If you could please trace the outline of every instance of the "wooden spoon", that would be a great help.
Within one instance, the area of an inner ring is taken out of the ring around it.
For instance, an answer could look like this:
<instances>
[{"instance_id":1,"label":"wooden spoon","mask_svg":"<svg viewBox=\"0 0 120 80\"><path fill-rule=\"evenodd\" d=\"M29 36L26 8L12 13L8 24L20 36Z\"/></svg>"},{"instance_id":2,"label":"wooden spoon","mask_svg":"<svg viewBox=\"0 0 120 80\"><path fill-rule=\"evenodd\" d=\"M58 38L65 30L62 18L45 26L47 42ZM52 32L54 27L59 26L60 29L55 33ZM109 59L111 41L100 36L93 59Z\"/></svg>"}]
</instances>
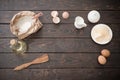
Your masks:
<instances>
[{"instance_id":1,"label":"wooden spoon","mask_svg":"<svg viewBox=\"0 0 120 80\"><path fill-rule=\"evenodd\" d=\"M21 65L14 68L14 70L21 70L26 68L31 65L36 64L47 62L49 59L48 54L45 54L37 58L32 61Z\"/></svg>"}]
</instances>

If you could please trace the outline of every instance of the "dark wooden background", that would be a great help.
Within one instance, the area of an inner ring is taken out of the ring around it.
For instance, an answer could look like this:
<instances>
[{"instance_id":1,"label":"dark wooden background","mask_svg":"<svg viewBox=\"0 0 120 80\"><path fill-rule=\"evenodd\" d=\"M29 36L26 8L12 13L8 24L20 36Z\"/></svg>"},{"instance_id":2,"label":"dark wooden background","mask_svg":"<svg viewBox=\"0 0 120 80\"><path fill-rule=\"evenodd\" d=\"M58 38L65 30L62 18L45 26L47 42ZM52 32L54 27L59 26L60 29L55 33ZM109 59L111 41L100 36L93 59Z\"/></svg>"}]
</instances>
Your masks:
<instances>
[{"instance_id":1,"label":"dark wooden background","mask_svg":"<svg viewBox=\"0 0 120 80\"><path fill-rule=\"evenodd\" d=\"M25 0L0 0L0 80L120 80L120 27L120 0ZM26 39L25 40L27 43L29 48L25 56L19 56L14 54L9 47L9 40L16 37L11 34L9 27L9 23L14 14L19 13L17 12L22 11L25 10L29 10L37 12L42 11L44 14L44 16L40 18L41 22L44 24L42 29L36 33L32 35ZM97 24L94 24L90 23L87 19L87 15L90 10L97 10L101 13L101 18L99 22L97 23L104 23L108 25L109 25L113 32L113 38L111 42L109 44L101 46L92 41L90 34L92 27ZM43 54L48 53L50 58L49 62L43 64L30 66L30 67L24 70L20 71L13 71L14 67L23 63L28 62ZM98 64L97 59L97 58L100 54L100 51L105 48L106 48L110 50L112 55L108 58L107 62L108 61L104 66ZM82 16L85 20L88 26L85 28L81 30L76 30L73 24L75 16ZM58 10L60 15L59 15L61 19L61 23L57 25L56 25L52 23L52 19L49 13L53 10ZM68 11L70 14L70 18L67 20L63 20L61 17L63 11Z\"/></svg>"}]
</instances>

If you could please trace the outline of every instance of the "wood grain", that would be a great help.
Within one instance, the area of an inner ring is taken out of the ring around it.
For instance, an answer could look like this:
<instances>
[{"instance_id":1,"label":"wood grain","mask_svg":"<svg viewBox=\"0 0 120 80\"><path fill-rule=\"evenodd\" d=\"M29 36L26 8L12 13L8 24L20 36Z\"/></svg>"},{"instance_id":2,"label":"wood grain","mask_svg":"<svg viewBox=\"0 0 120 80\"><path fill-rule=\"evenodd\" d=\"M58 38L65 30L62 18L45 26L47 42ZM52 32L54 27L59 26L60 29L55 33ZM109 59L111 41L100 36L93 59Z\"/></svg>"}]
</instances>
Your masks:
<instances>
[{"instance_id":1,"label":"wood grain","mask_svg":"<svg viewBox=\"0 0 120 80\"><path fill-rule=\"evenodd\" d=\"M46 38L47 39L43 38L39 38L41 39L26 39L26 43L27 42L29 49L28 47L28 52L97 52L105 48L106 48L113 52L120 52L120 46L119 42L120 44L120 39L113 39L109 44L102 46L103 45L99 45L92 41L92 39L86 38L76 38L72 39L66 38L48 38L50 39ZM9 47L9 43L10 39L0 39L0 45L2 45L0 49L0 52L11 52L11 49ZM115 47L112 47L113 46Z\"/></svg>"},{"instance_id":2,"label":"wood grain","mask_svg":"<svg viewBox=\"0 0 120 80\"><path fill-rule=\"evenodd\" d=\"M28 0L26 1L22 0L18 2L18 0L5 0L7 1L1 0L0 3L0 10L91 10L95 9L100 10L120 10L120 1L118 0L83 0L85 1L81 0L75 0L77 1L71 0L46 0L48 1L44 0L34 0L36 1Z\"/></svg>"},{"instance_id":3,"label":"wood grain","mask_svg":"<svg viewBox=\"0 0 120 80\"><path fill-rule=\"evenodd\" d=\"M120 69L27 69L22 71L16 72L11 69L0 69L0 73L1 71L0 76L1 76L0 79L3 80L15 80L13 79L22 80L20 79L24 80L22 79L27 80L42 80L40 79L45 80L52 80L50 79L55 80L92 80L90 79L95 80L117 80L117 79L119 80L120 78L119 79L120 74L118 73L120 73Z\"/></svg>"},{"instance_id":4,"label":"wood grain","mask_svg":"<svg viewBox=\"0 0 120 80\"><path fill-rule=\"evenodd\" d=\"M119 39L120 33L120 0L33 0L0 0L0 80L120 80L119 76L120 76L120 42L120 37ZM28 50L26 54L27 55L22 56L13 54L9 47L9 43L10 39L15 38L12 34L9 29L9 24L14 14L19 13L17 12L22 11L24 10L29 10L33 11L37 13L41 11L45 14L40 18L40 19L43 24L44 25L42 29L36 33L25 39L25 43L26 41L28 45ZM113 38L111 42L109 44L105 45L99 45L92 41L90 34L92 27L99 23L104 23L109 25L113 32ZM14 67L27 62L31 61L37 57L45 53L49 53L50 61L48 62L43 64L30 66L29 68L21 71L13 71ZM97 58L100 54L100 51L105 48L106 48L110 50L111 51L111 55L107 60L108 62L103 66L98 64L97 59ZM101 17L99 22L95 24L90 23L87 18L88 12L92 10L98 10L100 13ZM76 16L81 16L85 19L85 23L89 26L81 30L76 30L74 27L73 23ZM58 10L61 21L59 25L52 24L52 18L50 14L52 10ZM63 11L68 11L70 14L70 18L66 20L64 20L61 16Z\"/></svg>"},{"instance_id":5,"label":"wood grain","mask_svg":"<svg viewBox=\"0 0 120 80\"><path fill-rule=\"evenodd\" d=\"M100 69L104 69L102 68L108 69L106 68L115 69L119 69L120 67L120 62L119 64L120 58L119 59L120 54L118 53L112 52L110 57L107 59L107 63L103 66L98 63L97 58L100 54L100 52L95 52L97 53L47 53L49 54L49 58L50 58L48 62L42 64L34 65L30 66L29 69L72 69L76 68L77 69L82 68L89 69L87 68L94 69L92 68ZM24 63L29 62L41 55L45 53L26 53L26 55L22 56L20 56L16 55L12 53L10 54L0 54L0 69L10 69L8 68L13 69L17 66Z\"/></svg>"},{"instance_id":6,"label":"wood grain","mask_svg":"<svg viewBox=\"0 0 120 80\"><path fill-rule=\"evenodd\" d=\"M62 24L58 25L52 24L44 24L42 28L43 29L41 29L36 33L30 36L29 38L32 38L30 37L35 38L59 38L64 37L68 38L66 37L75 38L82 38L86 37L91 38L90 34L91 32L91 30L95 24L86 24L89 25L85 28L81 30L77 30L74 26L74 24L70 23L72 24ZM0 25L0 38L5 38L16 37L11 33L10 29L9 24L5 24L3 25L4 24ZM115 39L119 37L120 33L120 27L119 29L120 24L108 24L112 30L113 32L113 39Z\"/></svg>"},{"instance_id":7,"label":"wood grain","mask_svg":"<svg viewBox=\"0 0 120 80\"><path fill-rule=\"evenodd\" d=\"M119 23L120 19L120 15L119 17L120 11L113 11L115 12L111 11L99 11L101 16L99 23ZM82 16L85 20L86 23L90 23L87 18L88 12L90 11L67 11L71 14L70 15L69 19L65 20L60 16L62 16L62 12L64 11L59 11L59 16L61 20L60 24L61 23L74 23L75 17L78 16ZM15 14L19 12L20 11L0 11L0 15L1 13L0 18L0 23L10 23L10 21ZM44 15L41 17L40 18L41 22L44 23L53 23L52 20L51 14L50 16L51 11L42 11ZM41 11L33 11L37 13Z\"/></svg>"}]
</instances>

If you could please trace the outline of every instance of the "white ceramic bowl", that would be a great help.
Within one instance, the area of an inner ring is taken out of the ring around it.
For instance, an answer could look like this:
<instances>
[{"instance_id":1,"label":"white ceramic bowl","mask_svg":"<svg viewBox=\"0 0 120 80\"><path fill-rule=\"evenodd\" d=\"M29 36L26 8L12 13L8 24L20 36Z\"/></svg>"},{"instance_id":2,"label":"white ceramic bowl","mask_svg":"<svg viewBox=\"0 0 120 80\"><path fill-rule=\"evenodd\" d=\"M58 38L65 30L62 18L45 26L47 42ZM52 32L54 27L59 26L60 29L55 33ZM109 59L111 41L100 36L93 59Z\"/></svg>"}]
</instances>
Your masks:
<instances>
[{"instance_id":1,"label":"white ceramic bowl","mask_svg":"<svg viewBox=\"0 0 120 80\"><path fill-rule=\"evenodd\" d=\"M108 25L104 24L98 24L94 26L91 31L91 36L94 42L95 42L102 45L106 44L110 42L113 36L112 30L111 29Z\"/></svg>"},{"instance_id":2,"label":"white ceramic bowl","mask_svg":"<svg viewBox=\"0 0 120 80\"><path fill-rule=\"evenodd\" d=\"M100 13L98 12L99 11L93 10L89 12L88 15L88 20L92 23L97 23L100 19Z\"/></svg>"}]
</instances>

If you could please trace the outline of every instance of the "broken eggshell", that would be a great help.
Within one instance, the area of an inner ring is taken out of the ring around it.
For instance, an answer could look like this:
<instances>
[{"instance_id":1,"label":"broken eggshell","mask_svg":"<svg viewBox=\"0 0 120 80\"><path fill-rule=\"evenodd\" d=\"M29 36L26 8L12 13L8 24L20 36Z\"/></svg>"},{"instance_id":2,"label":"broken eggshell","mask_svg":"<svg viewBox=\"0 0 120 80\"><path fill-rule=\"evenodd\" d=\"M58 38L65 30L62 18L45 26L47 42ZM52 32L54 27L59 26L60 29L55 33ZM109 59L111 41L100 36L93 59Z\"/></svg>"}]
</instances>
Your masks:
<instances>
[{"instance_id":1,"label":"broken eggshell","mask_svg":"<svg viewBox=\"0 0 120 80\"><path fill-rule=\"evenodd\" d=\"M32 34L33 33L37 32L42 26L42 24L38 18L38 17L42 15L39 13L39 15L34 13L35 12L29 11L22 11L14 15L11 21L10 22L10 29L12 33L20 39L24 39L26 37Z\"/></svg>"},{"instance_id":2,"label":"broken eggshell","mask_svg":"<svg viewBox=\"0 0 120 80\"><path fill-rule=\"evenodd\" d=\"M53 18L58 16L58 11L53 11L52 10L51 15Z\"/></svg>"},{"instance_id":3,"label":"broken eggshell","mask_svg":"<svg viewBox=\"0 0 120 80\"><path fill-rule=\"evenodd\" d=\"M99 11L93 10L89 12L88 15L88 20L92 23L97 23L100 19L100 13L98 12Z\"/></svg>"},{"instance_id":4,"label":"broken eggshell","mask_svg":"<svg viewBox=\"0 0 120 80\"><path fill-rule=\"evenodd\" d=\"M80 29L87 26L87 24L85 23L83 18L79 16L78 15L75 19L74 26L78 29Z\"/></svg>"}]
</instances>

